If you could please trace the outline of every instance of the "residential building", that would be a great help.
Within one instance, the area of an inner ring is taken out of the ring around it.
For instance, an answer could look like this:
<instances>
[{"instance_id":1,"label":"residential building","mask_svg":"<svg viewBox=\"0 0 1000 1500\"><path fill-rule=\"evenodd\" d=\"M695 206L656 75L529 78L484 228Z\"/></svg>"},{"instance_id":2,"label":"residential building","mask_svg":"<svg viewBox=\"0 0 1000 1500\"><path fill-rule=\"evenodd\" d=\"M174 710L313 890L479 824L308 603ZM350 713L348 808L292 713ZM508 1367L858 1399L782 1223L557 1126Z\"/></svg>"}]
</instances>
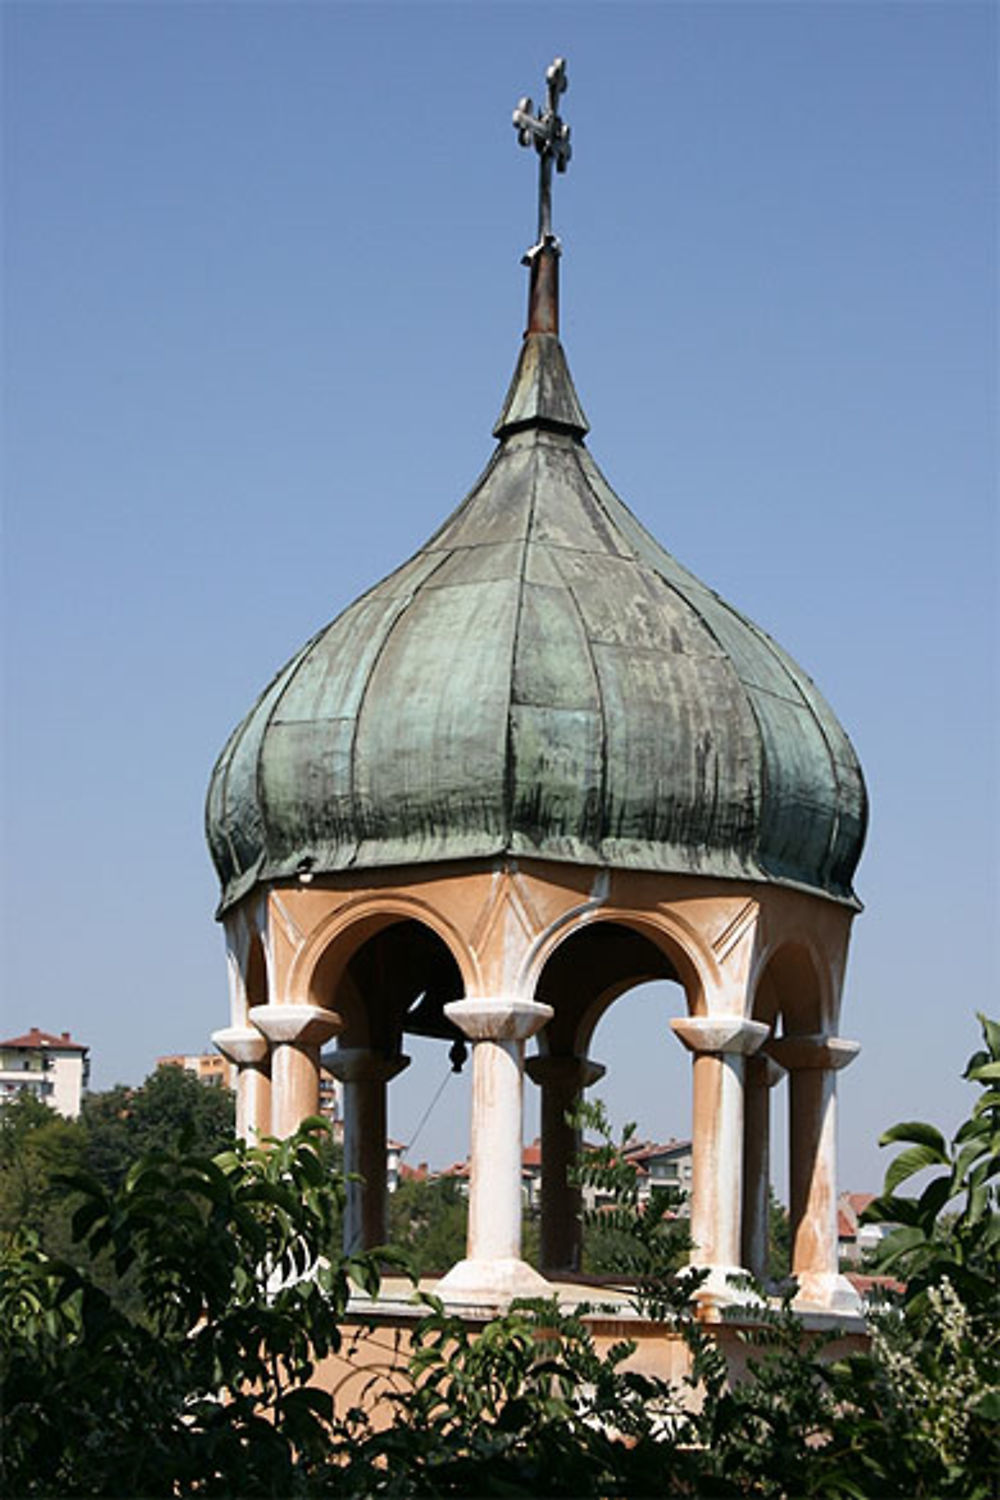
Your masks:
<instances>
[{"instance_id":1,"label":"residential building","mask_svg":"<svg viewBox=\"0 0 1000 1500\"><path fill-rule=\"evenodd\" d=\"M178 1054L162 1056L156 1059L157 1068L176 1066L195 1075L199 1081L209 1086L233 1087L233 1065L219 1053L203 1053L201 1054Z\"/></svg>"},{"instance_id":2,"label":"residential building","mask_svg":"<svg viewBox=\"0 0 1000 1500\"><path fill-rule=\"evenodd\" d=\"M73 1040L67 1030L57 1036L33 1026L29 1032L0 1042L0 1102L10 1100L24 1093L30 1093L66 1118L76 1118L80 1112L82 1097L89 1083L89 1049L86 1045Z\"/></svg>"},{"instance_id":3,"label":"residential building","mask_svg":"<svg viewBox=\"0 0 1000 1500\"><path fill-rule=\"evenodd\" d=\"M199 1081L209 1086L235 1087L237 1069L224 1054L217 1053L175 1054L161 1056L156 1059L156 1067L177 1066L195 1075ZM342 1111L340 1105L340 1085L326 1067L320 1067L318 1113L331 1123L335 1140L342 1139Z\"/></svg>"},{"instance_id":4,"label":"residential building","mask_svg":"<svg viewBox=\"0 0 1000 1500\"><path fill-rule=\"evenodd\" d=\"M641 1170L639 1185L639 1202L646 1202L654 1188L676 1187L687 1199L690 1193L692 1181L692 1141L672 1138L664 1143L646 1141L630 1144L625 1153L625 1159Z\"/></svg>"},{"instance_id":5,"label":"residential building","mask_svg":"<svg viewBox=\"0 0 1000 1500\"><path fill-rule=\"evenodd\" d=\"M861 1216L875 1199L874 1194L843 1192L838 1196L837 1210L838 1244L841 1265L846 1268L857 1269L864 1265L867 1254L875 1250L890 1229L889 1225L882 1223L861 1223Z\"/></svg>"}]
</instances>

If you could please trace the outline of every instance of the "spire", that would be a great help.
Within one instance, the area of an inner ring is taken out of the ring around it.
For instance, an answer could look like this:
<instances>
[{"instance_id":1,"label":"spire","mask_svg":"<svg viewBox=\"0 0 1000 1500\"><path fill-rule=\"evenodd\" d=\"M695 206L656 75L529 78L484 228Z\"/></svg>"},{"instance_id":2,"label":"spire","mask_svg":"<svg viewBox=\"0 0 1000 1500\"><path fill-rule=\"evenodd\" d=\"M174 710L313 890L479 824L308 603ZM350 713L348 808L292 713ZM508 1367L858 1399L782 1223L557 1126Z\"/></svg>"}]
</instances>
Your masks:
<instances>
[{"instance_id":1,"label":"spire","mask_svg":"<svg viewBox=\"0 0 1000 1500\"><path fill-rule=\"evenodd\" d=\"M512 115L521 146L534 146L539 157L538 239L522 258L530 273L527 327L521 354L494 432L499 439L526 427L543 427L583 437L589 426L575 391L559 336L559 292L558 275L561 244L552 230L552 166L564 173L571 157L570 130L558 113L559 98L568 88L565 60L557 57L546 72L547 104L536 116L531 98L522 97Z\"/></svg>"}]
</instances>

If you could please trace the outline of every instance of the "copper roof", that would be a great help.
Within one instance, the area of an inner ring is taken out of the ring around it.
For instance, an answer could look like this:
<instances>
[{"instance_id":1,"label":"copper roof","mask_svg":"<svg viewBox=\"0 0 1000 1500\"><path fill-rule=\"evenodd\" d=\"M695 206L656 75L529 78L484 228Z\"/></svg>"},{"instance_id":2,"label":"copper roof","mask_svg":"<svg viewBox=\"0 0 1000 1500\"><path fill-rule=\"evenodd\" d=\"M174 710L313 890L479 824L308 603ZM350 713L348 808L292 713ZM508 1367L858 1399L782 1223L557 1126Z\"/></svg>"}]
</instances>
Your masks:
<instances>
[{"instance_id":1,"label":"copper roof","mask_svg":"<svg viewBox=\"0 0 1000 1500\"><path fill-rule=\"evenodd\" d=\"M614 493L585 446L586 425L558 336L557 252L545 248L533 259L528 331L496 431L499 445L471 493L417 553L318 632L273 680L227 742L213 772L207 802L207 834L227 909L260 882L346 870L514 855L580 864L790 884L849 902L868 814L860 767L846 734L811 680L766 634L692 575L658 544Z\"/></svg>"}]
</instances>

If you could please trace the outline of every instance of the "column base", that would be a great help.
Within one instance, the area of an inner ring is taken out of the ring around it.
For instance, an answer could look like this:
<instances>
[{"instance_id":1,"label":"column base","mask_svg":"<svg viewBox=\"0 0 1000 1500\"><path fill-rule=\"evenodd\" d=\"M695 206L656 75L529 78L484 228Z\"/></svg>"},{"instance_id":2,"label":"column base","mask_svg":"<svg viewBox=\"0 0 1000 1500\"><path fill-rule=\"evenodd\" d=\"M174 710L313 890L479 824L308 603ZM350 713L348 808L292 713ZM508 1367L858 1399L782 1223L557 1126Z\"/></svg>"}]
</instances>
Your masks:
<instances>
[{"instance_id":1,"label":"column base","mask_svg":"<svg viewBox=\"0 0 1000 1500\"><path fill-rule=\"evenodd\" d=\"M445 1301L466 1302L495 1305L505 1304L518 1297L551 1296L552 1285L536 1270L519 1258L510 1257L486 1260L464 1259L455 1264L434 1287L434 1293Z\"/></svg>"},{"instance_id":2,"label":"column base","mask_svg":"<svg viewBox=\"0 0 1000 1500\"><path fill-rule=\"evenodd\" d=\"M862 1304L858 1293L846 1277L837 1273L795 1273L798 1284L798 1290L791 1304L796 1311L822 1311L855 1315L862 1314Z\"/></svg>"},{"instance_id":3,"label":"column base","mask_svg":"<svg viewBox=\"0 0 1000 1500\"><path fill-rule=\"evenodd\" d=\"M747 1284L748 1272L746 1268L735 1265L715 1265L706 1267L694 1265L692 1270L707 1271L707 1275L693 1295L693 1300L703 1311L731 1309L737 1307L744 1307L751 1311L755 1308L764 1308L767 1304L766 1298Z\"/></svg>"}]
</instances>

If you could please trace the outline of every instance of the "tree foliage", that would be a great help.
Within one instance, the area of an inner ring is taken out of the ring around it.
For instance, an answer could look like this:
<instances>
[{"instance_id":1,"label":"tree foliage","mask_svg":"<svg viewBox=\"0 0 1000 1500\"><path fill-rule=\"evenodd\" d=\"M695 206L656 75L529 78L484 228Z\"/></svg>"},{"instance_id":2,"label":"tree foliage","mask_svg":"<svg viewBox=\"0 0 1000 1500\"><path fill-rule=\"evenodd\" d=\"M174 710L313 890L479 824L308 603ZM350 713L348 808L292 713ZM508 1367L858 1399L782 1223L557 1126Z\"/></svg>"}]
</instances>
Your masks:
<instances>
[{"instance_id":1,"label":"tree foliage","mask_svg":"<svg viewBox=\"0 0 1000 1500\"><path fill-rule=\"evenodd\" d=\"M949 1145L927 1126L899 1126L884 1138L905 1148L891 1166L877 1211L899 1225L882 1250L883 1264L909 1279L907 1290L875 1315L869 1348L840 1358L804 1329L790 1304L756 1308L756 1326L745 1330L747 1374L733 1382L718 1342L695 1318L664 1217L650 1219L622 1180L619 1231L634 1234L639 1304L648 1311L658 1297L691 1355L691 1376L680 1387L631 1369L629 1343L599 1351L586 1316L545 1301L519 1304L484 1327L473 1327L431 1300L416 1327L408 1368L393 1390L393 1423L379 1426L363 1410L339 1411L315 1379L317 1359L338 1347L351 1277L375 1289L374 1258L327 1255L343 1189L325 1159L320 1121L270 1150L232 1149L213 1158L182 1150L156 1150L137 1161L116 1188L78 1172L67 1185L78 1197L74 1228L83 1249L136 1280L142 1310L130 1315L78 1266L45 1254L26 1236L6 1247L1 1302L5 1404L4 1481L11 1495L570 1496L908 1497L981 1500L997 1496L997 1181L997 1070L1000 1028L984 1021L984 1043L965 1074L981 1090L973 1113ZM936 1174L918 1195L904 1198L898 1189L927 1165ZM618 1159L609 1152L606 1169L618 1177Z\"/></svg>"},{"instance_id":2,"label":"tree foliage","mask_svg":"<svg viewBox=\"0 0 1000 1500\"><path fill-rule=\"evenodd\" d=\"M313 1120L289 1141L264 1150L241 1147L213 1159L175 1150L153 1150L134 1164L119 1187L110 1191L92 1174L78 1174L65 1184L80 1198L73 1229L92 1257L108 1252L118 1275L134 1274L141 1298L141 1316L130 1316L82 1269L47 1256L28 1241L9 1248L4 1257L0 1312L3 1338L5 1409L4 1471L8 1495L306 1494L314 1467L325 1467L333 1398L310 1382L318 1359L339 1346L350 1278L374 1291L378 1274L370 1256L326 1259L342 1189L330 1176L318 1146L326 1126Z\"/></svg>"},{"instance_id":3,"label":"tree foliage","mask_svg":"<svg viewBox=\"0 0 1000 1500\"><path fill-rule=\"evenodd\" d=\"M666 1316L676 1299L672 1286L677 1272L686 1265L691 1243L687 1219L680 1216L684 1198L679 1188L671 1185L653 1187L645 1201L641 1199L638 1169L627 1153L635 1134L635 1124L626 1124L620 1139L615 1139L602 1101L580 1100L573 1114L573 1124L594 1133L598 1139L583 1151L572 1175L578 1186L595 1194L596 1206L584 1211L584 1264L587 1271L617 1276L634 1287L640 1308L651 1316Z\"/></svg>"},{"instance_id":4,"label":"tree foliage","mask_svg":"<svg viewBox=\"0 0 1000 1500\"><path fill-rule=\"evenodd\" d=\"M235 1123L233 1094L227 1088L208 1086L180 1066L162 1066L151 1073L141 1086L134 1088L119 1085L105 1092L85 1096L80 1119L86 1135L86 1166L107 1188L118 1186L133 1163L145 1153L175 1146L182 1140L191 1151L210 1156L233 1144Z\"/></svg>"},{"instance_id":5,"label":"tree foliage","mask_svg":"<svg viewBox=\"0 0 1000 1500\"><path fill-rule=\"evenodd\" d=\"M20 1229L32 1230L54 1254L67 1254L73 1245L70 1225L71 1205L58 1177L83 1167L86 1155L86 1132L78 1122L66 1120L31 1094L24 1093L0 1107L0 1239Z\"/></svg>"},{"instance_id":6,"label":"tree foliage","mask_svg":"<svg viewBox=\"0 0 1000 1500\"><path fill-rule=\"evenodd\" d=\"M401 1181L388 1202L388 1231L392 1245L405 1253L409 1266L416 1277L441 1275L465 1254L468 1202L455 1177L441 1177L425 1181L412 1178Z\"/></svg>"}]
</instances>

